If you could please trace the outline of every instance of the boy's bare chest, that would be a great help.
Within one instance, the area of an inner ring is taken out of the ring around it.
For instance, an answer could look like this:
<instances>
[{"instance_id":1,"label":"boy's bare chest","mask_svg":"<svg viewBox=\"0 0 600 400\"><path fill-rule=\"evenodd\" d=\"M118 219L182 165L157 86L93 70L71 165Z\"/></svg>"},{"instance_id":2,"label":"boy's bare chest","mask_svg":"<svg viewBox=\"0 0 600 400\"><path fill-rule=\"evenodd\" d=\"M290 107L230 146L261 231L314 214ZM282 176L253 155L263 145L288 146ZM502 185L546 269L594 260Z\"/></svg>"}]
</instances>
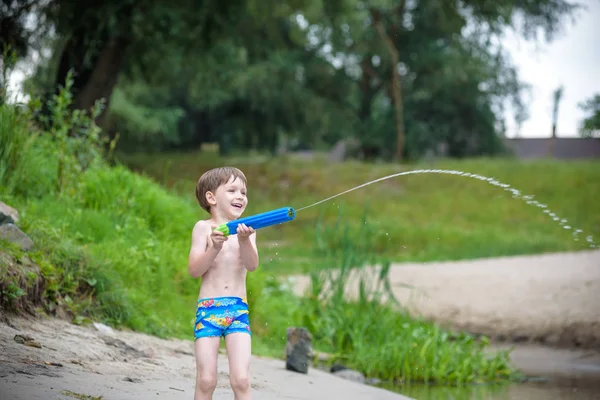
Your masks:
<instances>
[{"instance_id":1,"label":"boy's bare chest","mask_svg":"<svg viewBox=\"0 0 600 400\"><path fill-rule=\"evenodd\" d=\"M218 259L225 259L230 260L235 259L239 259L240 255L240 250L239 243L236 237L230 237L224 244L219 254Z\"/></svg>"}]
</instances>

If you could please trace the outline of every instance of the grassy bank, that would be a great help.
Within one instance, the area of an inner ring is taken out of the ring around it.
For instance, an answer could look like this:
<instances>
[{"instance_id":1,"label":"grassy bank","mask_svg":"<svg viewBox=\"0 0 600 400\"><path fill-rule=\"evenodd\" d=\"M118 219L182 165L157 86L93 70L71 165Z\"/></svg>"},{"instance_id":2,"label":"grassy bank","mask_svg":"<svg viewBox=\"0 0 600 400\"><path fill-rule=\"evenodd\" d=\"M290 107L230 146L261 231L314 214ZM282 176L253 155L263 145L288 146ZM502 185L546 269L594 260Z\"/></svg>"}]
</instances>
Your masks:
<instances>
[{"instance_id":1,"label":"grassy bank","mask_svg":"<svg viewBox=\"0 0 600 400\"><path fill-rule=\"evenodd\" d=\"M600 161L521 161L510 159L445 160L409 165L369 164L356 162L328 163L323 160L305 160L282 157L272 159L256 156L221 158L210 151L199 152L147 155L142 154L121 156L121 160L137 172L143 173L193 202L194 185L201 172L216 165L231 164L244 169L249 179L249 200L248 215L287 205L299 208L374 179L402 171L428 168L453 169L492 177L517 189L544 204L573 227L584 230L579 241L573 241L572 231L563 228L540 209L512 196L510 192L482 181L458 176L427 174L403 176L370 185L313 208L299 212L295 221L260 232L264 268L284 274L319 269L322 265L321 258L308 250L315 246L315 225L320 216L328 223L335 223L341 211L352 233L365 223L361 220L365 207L369 207L370 234L377 244L376 251L394 261L436 261L588 249L585 236L592 234L597 241L600 232L600 215L597 211L597 199L600 194Z\"/></svg>"},{"instance_id":2,"label":"grassy bank","mask_svg":"<svg viewBox=\"0 0 600 400\"><path fill-rule=\"evenodd\" d=\"M187 275L187 258L191 228L202 213L189 196L180 196L122 166L108 166L100 149L96 128L90 120L66 112L70 94L64 91L51 107L54 116L47 131L40 131L32 119L33 111L2 104L1 147L8 150L1 154L0 169L2 200L21 211L19 225L37 245L28 255L40 266L45 282L42 301L48 313L65 308L79 324L91 319L156 335L190 338L192 333L195 301L200 282ZM336 359L371 376L389 380L431 381L451 383L505 380L512 373L507 366L507 354L502 353L490 358L484 356L485 342L468 335L454 334L428 323L411 319L394 304L383 306L370 294L353 302L326 292L317 284L305 298L295 297L268 265L287 265L289 259L309 256L315 283L328 282L339 291L346 283L315 267L328 265L351 269L371 261L385 262L385 254L393 255L394 247L384 240L377 224L387 224L383 218L374 223L345 217L336 207L336 220L326 211L320 224L316 224L317 210L280 229L265 230L261 237L263 244L270 238L273 242L259 269L249 275L248 287L255 353L280 357L283 351L287 326L308 326L315 337L315 349L332 353ZM307 174L308 182L296 168L289 167L289 188L296 179L304 187L313 187L313 192L296 199L289 191L277 198L281 182L271 185L265 201L253 201L250 212L286 204L293 199L310 201L321 183L310 179L316 168ZM0 296L3 307L11 308L11 299L25 294L12 287L7 293L7 275L3 275ZM2 246L17 261L26 255L11 246ZM359 200L347 209L362 218L364 210ZM256 166L269 171L277 166L272 161ZM379 211L388 199L384 199L373 208ZM399 225L388 233L403 232ZM192 180L181 183L186 190ZM84 121L73 131L76 121ZM194 177L200 171L194 166ZM258 187L250 193L261 193ZM277 232L284 237L279 242Z\"/></svg>"}]
</instances>

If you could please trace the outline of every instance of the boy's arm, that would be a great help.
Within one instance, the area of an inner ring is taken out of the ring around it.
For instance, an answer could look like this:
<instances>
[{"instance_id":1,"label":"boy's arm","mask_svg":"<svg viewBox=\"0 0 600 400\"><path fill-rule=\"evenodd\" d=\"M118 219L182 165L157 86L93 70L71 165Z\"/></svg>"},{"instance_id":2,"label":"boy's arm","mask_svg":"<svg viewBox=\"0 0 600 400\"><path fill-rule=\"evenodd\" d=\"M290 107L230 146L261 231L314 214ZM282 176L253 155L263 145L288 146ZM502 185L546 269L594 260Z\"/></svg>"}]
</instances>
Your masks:
<instances>
[{"instance_id":1,"label":"boy's arm","mask_svg":"<svg viewBox=\"0 0 600 400\"><path fill-rule=\"evenodd\" d=\"M240 248L240 252L242 264L248 271L252 271L256 270L258 266L259 260L258 252L256 244L256 231L249 236L245 237L239 237L238 240Z\"/></svg>"},{"instance_id":2,"label":"boy's arm","mask_svg":"<svg viewBox=\"0 0 600 400\"><path fill-rule=\"evenodd\" d=\"M212 246L207 246L207 233L210 232L210 226L208 222L204 221L198 221L194 227L192 233L192 242L189 255L188 268L189 273L192 277L197 278L201 277L209 268L218 254L220 250Z\"/></svg>"}]
</instances>

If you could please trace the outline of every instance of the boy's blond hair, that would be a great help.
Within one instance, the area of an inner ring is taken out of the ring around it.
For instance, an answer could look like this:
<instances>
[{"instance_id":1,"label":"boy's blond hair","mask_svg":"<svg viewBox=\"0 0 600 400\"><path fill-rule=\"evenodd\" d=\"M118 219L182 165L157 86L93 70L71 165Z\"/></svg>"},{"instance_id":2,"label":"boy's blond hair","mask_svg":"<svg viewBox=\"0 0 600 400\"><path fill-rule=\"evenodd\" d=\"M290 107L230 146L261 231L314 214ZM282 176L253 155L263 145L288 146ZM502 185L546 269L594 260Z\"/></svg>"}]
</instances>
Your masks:
<instances>
[{"instance_id":1,"label":"boy's blond hair","mask_svg":"<svg viewBox=\"0 0 600 400\"><path fill-rule=\"evenodd\" d=\"M196 186L196 197L201 207L205 210L210 213L210 205L206 198L206 193L210 191L214 193L218 187L228 182L231 177L238 178L246 185L247 181L243 172L237 168L228 166L224 167L215 168L205 172L199 179Z\"/></svg>"}]
</instances>

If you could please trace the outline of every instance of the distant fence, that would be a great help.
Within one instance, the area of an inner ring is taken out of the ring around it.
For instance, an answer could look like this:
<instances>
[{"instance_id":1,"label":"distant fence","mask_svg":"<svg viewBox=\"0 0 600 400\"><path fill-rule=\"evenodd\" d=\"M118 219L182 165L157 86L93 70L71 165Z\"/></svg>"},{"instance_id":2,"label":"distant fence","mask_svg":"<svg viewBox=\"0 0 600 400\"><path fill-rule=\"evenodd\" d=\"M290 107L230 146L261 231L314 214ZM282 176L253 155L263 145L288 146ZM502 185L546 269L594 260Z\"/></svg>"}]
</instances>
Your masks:
<instances>
[{"instance_id":1,"label":"distant fence","mask_svg":"<svg viewBox=\"0 0 600 400\"><path fill-rule=\"evenodd\" d=\"M600 158L600 138L558 138L554 139L554 144L552 138L507 138L503 140L507 147L512 150L516 157L524 159L548 158L552 157L560 159L596 159Z\"/></svg>"}]
</instances>

